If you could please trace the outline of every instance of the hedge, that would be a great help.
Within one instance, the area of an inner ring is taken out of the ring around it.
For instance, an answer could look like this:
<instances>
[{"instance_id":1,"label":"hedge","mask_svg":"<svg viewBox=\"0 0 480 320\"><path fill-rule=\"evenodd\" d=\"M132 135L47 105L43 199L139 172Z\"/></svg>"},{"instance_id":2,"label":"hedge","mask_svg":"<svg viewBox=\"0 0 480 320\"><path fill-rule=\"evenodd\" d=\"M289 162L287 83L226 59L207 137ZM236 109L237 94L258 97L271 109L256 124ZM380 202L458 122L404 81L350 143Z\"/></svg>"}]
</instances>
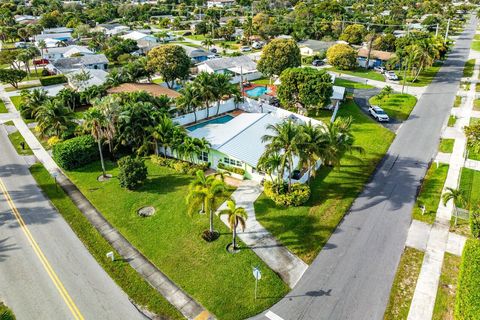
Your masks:
<instances>
[{"instance_id":1,"label":"hedge","mask_svg":"<svg viewBox=\"0 0 480 320\"><path fill-rule=\"evenodd\" d=\"M463 253L459 276L455 310L455 319L480 319L480 240L476 239L469 239L466 243Z\"/></svg>"},{"instance_id":2,"label":"hedge","mask_svg":"<svg viewBox=\"0 0 480 320\"><path fill-rule=\"evenodd\" d=\"M202 164L195 164L188 162L176 159L170 158L164 158L159 156L153 155L151 159L153 163L158 165L168 167L175 170L175 171L180 173L192 175L194 176L198 170L206 171L209 168L209 164L206 163Z\"/></svg>"},{"instance_id":3,"label":"hedge","mask_svg":"<svg viewBox=\"0 0 480 320\"><path fill-rule=\"evenodd\" d=\"M65 83L67 82L67 78L63 75L52 75L54 76L49 76L41 78L40 77L40 82L42 86L48 86L52 85Z\"/></svg>"},{"instance_id":4,"label":"hedge","mask_svg":"<svg viewBox=\"0 0 480 320\"><path fill-rule=\"evenodd\" d=\"M92 136L86 135L66 140L53 146L53 159L63 168L69 170L77 168L89 163L99 158L98 145Z\"/></svg>"},{"instance_id":5,"label":"hedge","mask_svg":"<svg viewBox=\"0 0 480 320\"><path fill-rule=\"evenodd\" d=\"M265 195L275 202L276 205L281 206L299 206L305 203L310 197L311 191L308 185L299 183L295 183L291 185L290 191L288 191L288 186L286 183L282 185L278 185L278 183L273 183L270 181L265 181L264 185L264 189Z\"/></svg>"},{"instance_id":6,"label":"hedge","mask_svg":"<svg viewBox=\"0 0 480 320\"><path fill-rule=\"evenodd\" d=\"M223 163L219 163L218 166L219 169L221 169L232 172L233 173L238 174L243 176L245 174L245 170L244 169L231 166L226 165Z\"/></svg>"}]
</instances>

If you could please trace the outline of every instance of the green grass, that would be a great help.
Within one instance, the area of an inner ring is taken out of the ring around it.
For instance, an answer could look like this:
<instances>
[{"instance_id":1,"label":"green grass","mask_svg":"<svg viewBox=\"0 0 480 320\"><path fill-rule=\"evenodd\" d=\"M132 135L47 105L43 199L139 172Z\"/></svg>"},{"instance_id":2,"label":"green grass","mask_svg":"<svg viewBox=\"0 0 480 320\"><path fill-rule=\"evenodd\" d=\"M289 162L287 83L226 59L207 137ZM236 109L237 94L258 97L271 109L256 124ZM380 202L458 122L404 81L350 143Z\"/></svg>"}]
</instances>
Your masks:
<instances>
[{"instance_id":1,"label":"green grass","mask_svg":"<svg viewBox=\"0 0 480 320\"><path fill-rule=\"evenodd\" d=\"M360 68L360 67L353 70L340 70L336 68L332 67L327 70L335 72L342 74L346 74L355 76L367 79L385 82L385 77L381 74L371 69Z\"/></svg>"},{"instance_id":2,"label":"green grass","mask_svg":"<svg viewBox=\"0 0 480 320\"><path fill-rule=\"evenodd\" d=\"M400 261L390 294L389 302L384 315L384 320L396 320L407 319L408 314L415 289L417 280L419 275L424 255L424 253L418 250L412 248L406 247L401 257Z\"/></svg>"},{"instance_id":3,"label":"green grass","mask_svg":"<svg viewBox=\"0 0 480 320\"><path fill-rule=\"evenodd\" d=\"M339 110L338 117L353 116L352 132L356 140L355 144L365 149L365 155L361 156L362 160L348 154L343 157L340 167L335 169L325 166L318 171L315 180L311 183L312 195L308 202L303 206L286 208L278 207L263 194L259 198L255 203L256 217L279 241L306 262L311 263L333 232L370 177L378 162L384 155L394 137L393 133L376 123L363 113L353 101L349 100ZM322 116L316 118L328 123L332 112L322 110Z\"/></svg>"},{"instance_id":4,"label":"green grass","mask_svg":"<svg viewBox=\"0 0 480 320\"><path fill-rule=\"evenodd\" d=\"M138 305L144 306L149 310L161 316L173 319L182 319L181 314L162 296L152 287L126 262L119 258L113 262L104 255L107 252L113 251L118 258L120 255L115 250L100 234L90 223L84 215L79 210L61 188L56 188L53 178L41 164L35 164L30 169L33 176L44 193L49 199L97 261L109 275L129 296Z\"/></svg>"},{"instance_id":5,"label":"green grass","mask_svg":"<svg viewBox=\"0 0 480 320\"><path fill-rule=\"evenodd\" d=\"M432 164L427 172L422 184L419 194L412 212L413 219L419 220L431 224L434 222L441 195L448 172L449 165L440 163L438 169L436 164ZM421 206L425 206L425 213L422 214Z\"/></svg>"},{"instance_id":6,"label":"green grass","mask_svg":"<svg viewBox=\"0 0 480 320\"><path fill-rule=\"evenodd\" d=\"M375 88L372 86L364 83L356 82L339 78L335 78L334 86L335 85L340 86L348 88L361 89L370 89Z\"/></svg>"},{"instance_id":7,"label":"green grass","mask_svg":"<svg viewBox=\"0 0 480 320\"><path fill-rule=\"evenodd\" d=\"M480 51L480 41L472 41L471 48L476 51Z\"/></svg>"},{"instance_id":8,"label":"green grass","mask_svg":"<svg viewBox=\"0 0 480 320\"><path fill-rule=\"evenodd\" d=\"M474 40L480 40L480 34L475 34L474 36Z\"/></svg>"},{"instance_id":9,"label":"green grass","mask_svg":"<svg viewBox=\"0 0 480 320\"><path fill-rule=\"evenodd\" d=\"M152 82L153 83L158 84L162 84L164 82L163 78L155 78L157 79L153 79Z\"/></svg>"},{"instance_id":10,"label":"green grass","mask_svg":"<svg viewBox=\"0 0 480 320\"><path fill-rule=\"evenodd\" d=\"M268 78L262 77L262 78L255 80L251 81L252 83L262 85L270 85L271 83L271 82L270 78Z\"/></svg>"},{"instance_id":11,"label":"green grass","mask_svg":"<svg viewBox=\"0 0 480 320\"><path fill-rule=\"evenodd\" d=\"M457 95L455 98L453 107L455 108L460 107L460 106L462 102L462 97Z\"/></svg>"},{"instance_id":12,"label":"green grass","mask_svg":"<svg viewBox=\"0 0 480 320\"><path fill-rule=\"evenodd\" d=\"M407 94L391 94L380 99L377 95L373 97L368 101L372 105L378 105L391 117L403 121L407 119L416 104L417 100L414 96Z\"/></svg>"},{"instance_id":13,"label":"green grass","mask_svg":"<svg viewBox=\"0 0 480 320\"><path fill-rule=\"evenodd\" d=\"M19 110L20 106L22 102L22 97L20 96L13 96L9 98L11 99L11 100L17 110Z\"/></svg>"},{"instance_id":14,"label":"green grass","mask_svg":"<svg viewBox=\"0 0 480 320\"><path fill-rule=\"evenodd\" d=\"M457 292L455 310L455 314L454 312L455 319L480 319L480 269L480 240L476 239L468 239L463 252L459 275Z\"/></svg>"},{"instance_id":15,"label":"green grass","mask_svg":"<svg viewBox=\"0 0 480 320\"><path fill-rule=\"evenodd\" d=\"M7 109L5 104L1 99L0 102L0 113L8 113L8 109Z\"/></svg>"},{"instance_id":16,"label":"green grass","mask_svg":"<svg viewBox=\"0 0 480 320\"><path fill-rule=\"evenodd\" d=\"M457 282L461 258L452 254L445 253L437 294L433 313L432 320L437 320L454 319L453 315L454 311Z\"/></svg>"},{"instance_id":17,"label":"green grass","mask_svg":"<svg viewBox=\"0 0 480 320\"><path fill-rule=\"evenodd\" d=\"M443 153L452 153L453 151L453 150L455 139L441 139L440 142L439 147L439 151Z\"/></svg>"},{"instance_id":18,"label":"green grass","mask_svg":"<svg viewBox=\"0 0 480 320\"><path fill-rule=\"evenodd\" d=\"M475 99L473 105L473 110L476 111L480 111L480 99Z\"/></svg>"},{"instance_id":19,"label":"green grass","mask_svg":"<svg viewBox=\"0 0 480 320\"><path fill-rule=\"evenodd\" d=\"M15 125L13 121L11 120L8 121L2 124L9 126L14 126Z\"/></svg>"},{"instance_id":20,"label":"green grass","mask_svg":"<svg viewBox=\"0 0 480 320\"><path fill-rule=\"evenodd\" d=\"M465 64L463 72L463 77L472 77L475 65L475 59L469 59Z\"/></svg>"},{"instance_id":21,"label":"green grass","mask_svg":"<svg viewBox=\"0 0 480 320\"><path fill-rule=\"evenodd\" d=\"M456 116L452 115L451 114L448 120L448 127L454 127L457 120Z\"/></svg>"},{"instance_id":22,"label":"green grass","mask_svg":"<svg viewBox=\"0 0 480 320\"><path fill-rule=\"evenodd\" d=\"M415 82L411 82L415 79L414 78L413 76L407 76L406 79L405 85L419 87L425 86L429 85L440 69L442 65L442 63L435 63L434 65L421 71ZM403 83L403 72L397 72L397 74L399 78L399 83Z\"/></svg>"},{"instance_id":23,"label":"green grass","mask_svg":"<svg viewBox=\"0 0 480 320\"><path fill-rule=\"evenodd\" d=\"M6 92L11 92L19 90L28 89L32 88L39 87L42 85L40 84L21 84L17 86L19 87L17 88L11 86L6 88L5 89Z\"/></svg>"},{"instance_id":24,"label":"green grass","mask_svg":"<svg viewBox=\"0 0 480 320\"><path fill-rule=\"evenodd\" d=\"M101 172L99 163L94 163L67 173L82 192L105 217L118 230L138 249L173 281L191 295L206 308L220 319L243 319L256 314L270 306L286 294L288 287L279 277L263 263L253 251L245 247L239 254L231 255L226 252L226 247L231 241L231 234L225 225L215 216L215 227L222 235L216 242L208 243L202 240L201 233L208 228L208 216L196 214L191 218L187 213L186 199L191 176L179 174L168 168L157 166L146 160L149 172L149 178L145 184L136 191L128 191L120 187L118 180L118 168L111 163L107 163L107 169L115 178L101 184L97 179ZM260 299L254 300L254 279L251 272L253 266L259 266L263 273L259 288ZM155 207L156 213L153 217L145 218L139 217L136 212L140 208L147 205Z\"/></svg>"},{"instance_id":25,"label":"green grass","mask_svg":"<svg viewBox=\"0 0 480 320\"><path fill-rule=\"evenodd\" d=\"M5 305L1 300L0 302L0 319L5 320L15 320L16 318L12 310Z\"/></svg>"},{"instance_id":26,"label":"green grass","mask_svg":"<svg viewBox=\"0 0 480 320\"><path fill-rule=\"evenodd\" d=\"M461 82L461 86L462 86L464 90L468 91L470 88L471 83L469 82ZM480 87L476 86L476 90L480 89Z\"/></svg>"},{"instance_id":27,"label":"green grass","mask_svg":"<svg viewBox=\"0 0 480 320\"><path fill-rule=\"evenodd\" d=\"M204 41L206 39L205 35L200 34L198 35L192 35L186 36L184 37L192 40L200 41Z\"/></svg>"},{"instance_id":28,"label":"green grass","mask_svg":"<svg viewBox=\"0 0 480 320\"><path fill-rule=\"evenodd\" d=\"M33 152L25 141L19 130L8 135L8 137L10 140L15 149L19 155L33 155ZM22 149L21 145L22 141L24 145L24 148Z\"/></svg>"},{"instance_id":29,"label":"green grass","mask_svg":"<svg viewBox=\"0 0 480 320\"><path fill-rule=\"evenodd\" d=\"M480 171L478 171L466 168L462 168L461 174L460 185L460 190L463 191L466 202L472 204L472 205L480 203Z\"/></svg>"}]
</instances>

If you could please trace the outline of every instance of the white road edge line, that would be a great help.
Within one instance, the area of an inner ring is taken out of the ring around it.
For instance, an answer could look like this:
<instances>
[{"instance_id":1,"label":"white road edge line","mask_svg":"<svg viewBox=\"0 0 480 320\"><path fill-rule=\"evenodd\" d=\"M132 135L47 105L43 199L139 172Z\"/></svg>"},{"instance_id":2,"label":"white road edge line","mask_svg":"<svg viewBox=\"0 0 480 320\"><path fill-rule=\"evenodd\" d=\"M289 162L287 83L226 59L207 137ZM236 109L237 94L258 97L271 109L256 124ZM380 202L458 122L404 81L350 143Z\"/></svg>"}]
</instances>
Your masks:
<instances>
[{"instance_id":1,"label":"white road edge line","mask_svg":"<svg viewBox=\"0 0 480 320\"><path fill-rule=\"evenodd\" d=\"M285 320L271 311L270 310L264 315L271 320Z\"/></svg>"}]
</instances>

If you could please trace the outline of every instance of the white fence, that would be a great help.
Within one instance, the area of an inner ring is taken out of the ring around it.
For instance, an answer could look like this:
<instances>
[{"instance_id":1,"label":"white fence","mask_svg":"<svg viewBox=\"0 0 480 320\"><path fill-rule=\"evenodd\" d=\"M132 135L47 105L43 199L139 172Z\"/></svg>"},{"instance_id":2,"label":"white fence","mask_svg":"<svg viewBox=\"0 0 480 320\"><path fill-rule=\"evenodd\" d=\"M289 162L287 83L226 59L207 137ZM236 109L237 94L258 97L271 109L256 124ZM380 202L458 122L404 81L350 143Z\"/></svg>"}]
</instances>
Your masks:
<instances>
[{"instance_id":1,"label":"white fence","mask_svg":"<svg viewBox=\"0 0 480 320\"><path fill-rule=\"evenodd\" d=\"M236 107L233 98L225 101L221 101L218 114L227 113L225 112L233 111ZM175 118L173 121L181 125L184 125L195 122L195 113L189 113ZM197 121L199 121L207 118L207 109L203 109L196 112L196 117ZM209 118L217 114L217 103L215 102L212 107L209 108L209 114L208 112Z\"/></svg>"}]
</instances>

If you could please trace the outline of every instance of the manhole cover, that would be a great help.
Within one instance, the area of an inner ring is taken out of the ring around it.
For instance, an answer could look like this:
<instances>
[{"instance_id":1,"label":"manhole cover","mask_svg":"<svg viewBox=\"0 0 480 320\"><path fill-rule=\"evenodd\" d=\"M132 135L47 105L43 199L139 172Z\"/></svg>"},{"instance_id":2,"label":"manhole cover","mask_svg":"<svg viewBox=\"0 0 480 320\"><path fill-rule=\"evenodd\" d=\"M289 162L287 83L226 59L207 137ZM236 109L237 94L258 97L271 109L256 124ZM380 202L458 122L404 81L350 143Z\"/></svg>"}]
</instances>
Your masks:
<instances>
[{"instance_id":1,"label":"manhole cover","mask_svg":"<svg viewBox=\"0 0 480 320\"><path fill-rule=\"evenodd\" d=\"M148 207L143 207L138 210L138 212L137 212L139 216L146 217L152 216L155 212L155 208L151 206L146 206Z\"/></svg>"},{"instance_id":2,"label":"manhole cover","mask_svg":"<svg viewBox=\"0 0 480 320\"><path fill-rule=\"evenodd\" d=\"M112 175L110 174L102 175L104 174L100 175L97 179L98 181L103 182L108 180L112 178Z\"/></svg>"}]
</instances>

